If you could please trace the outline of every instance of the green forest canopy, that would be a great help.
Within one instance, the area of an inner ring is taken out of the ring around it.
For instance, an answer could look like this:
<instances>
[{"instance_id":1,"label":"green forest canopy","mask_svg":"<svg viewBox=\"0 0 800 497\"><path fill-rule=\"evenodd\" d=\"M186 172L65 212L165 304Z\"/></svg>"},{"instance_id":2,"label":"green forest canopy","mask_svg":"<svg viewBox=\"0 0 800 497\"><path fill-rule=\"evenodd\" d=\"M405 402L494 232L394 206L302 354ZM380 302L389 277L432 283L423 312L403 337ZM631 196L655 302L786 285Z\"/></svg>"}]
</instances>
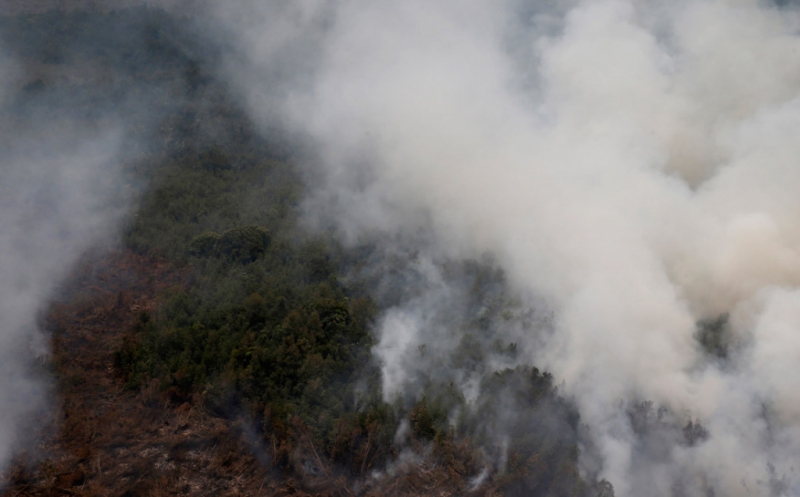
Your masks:
<instances>
[{"instance_id":1,"label":"green forest canopy","mask_svg":"<svg viewBox=\"0 0 800 497\"><path fill-rule=\"evenodd\" d=\"M512 495L614 495L607 482L584 481L577 472L580 418L572 403L558 395L551 376L530 365L497 371L484 377L478 398L469 402L451 382L429 378L421 396L388 404L383 399L379 369L372 357L373 326L382 309L371 294L369 282L349 277L372 248L344 249L327 236L307 233L299 225L298 208L305 193L302 172L290 155L291 145L284 139L258 134L215 73L216 49L201 37L190 19L176 17L158 9L142 7L109 12L55 10L42 14L0 18L1 41L19 60L44 64L47 70L33 75L10 109L23 119L37 112L72 114L89 121L105 111L125 118L140 153L126 163L125 173L142 193L137 210L128 219L121 242L128 250L165 258L187 273L186 284L167 291L154 314L143 313L116 354L116 364L132 391L155 383L171 403L197 403L222 418L247 412L261 436L275 447L274 462L288 472L299 471L292 455L303 436L311 436L327 461L355 476L383 468L405 447L434 446L433 456L466 482L491 466L496 487ZM507 300L502 272L485 261L447 261L451 278L470 282L475 306L490 310L479 319L464 318L455 323L464 339L447 363L467 368L483 358L481 338L493 321L502 318ZM58 75L75 66L86 72L84 81L65 80ZM395 435L404 423L410 428L410 439L400 441ZM509 445L500 449L496 439L500 425ZM497 344L502 353L516 354L515 344Z\"/></svg>"}]
</instances>

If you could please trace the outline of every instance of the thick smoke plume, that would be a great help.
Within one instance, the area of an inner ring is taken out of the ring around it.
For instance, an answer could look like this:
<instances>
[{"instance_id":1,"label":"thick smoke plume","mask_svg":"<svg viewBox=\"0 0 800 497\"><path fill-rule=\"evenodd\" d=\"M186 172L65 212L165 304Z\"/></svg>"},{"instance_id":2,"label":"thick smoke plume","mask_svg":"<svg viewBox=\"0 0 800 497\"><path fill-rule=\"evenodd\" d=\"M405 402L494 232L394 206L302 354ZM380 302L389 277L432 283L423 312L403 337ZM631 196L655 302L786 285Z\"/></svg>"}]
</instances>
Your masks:
<instances>
[{"instance_id":1,"label":"thick smoke plume","mask_svg":"<svg viewBox=\"0 0 800 497\"><path fill-rule=\"evenodd\" d=\"M38 427L34 421L43 415L49 403L50 385L45 369L49 340L40 327L48 302L58 295L59 286L81 254L101 243L112 241L114 230L132 200L131 189L125 186L120 166L124 140L124 130L118 119L103 116L99 109L92 109L98 116L88 120L85 111L70 110L69 95L56 94L30 86L32 74L22 62L4 54L0 58L0 231L0 468L4 469L13 455L35 438Z\"/></svg>"},{"instance_id":2,"label":"thick smoke plume","mask_svg":"<svg viewBox=\"0 0 800 497\"><path fill-rule=\"evenodd\" d=\"M386 313L375 352L384 366L384 396L406 390L419 345L437 338L429 309L450 298L431 261L441 257L472 258L491 252L527 305L553 312L547 324L515 330L523 360L549 369L575 399L601 457L600 475L612 481L619 496L702 495L798 495L800 480L794 469L800 453L800 292L800 34L800 18L795 8L751 0L700 0L665 3L642 0L401 2L299 1L290 6L243 1L227 3L216 16L231 30L238 51L226 69L262 123L288 125L313 143L324 178L308 203L309 217L322 225L332 222L347 244L383 237L388 253L396 240L424 225L433 233L419 248L416 271L429 280L422 297ZM662 407L660 430L638 422L628 407L647 399ZM687 437L666 428L670 416L676 426L699 421L701 436Z\"/></svg>"}]
</instances>

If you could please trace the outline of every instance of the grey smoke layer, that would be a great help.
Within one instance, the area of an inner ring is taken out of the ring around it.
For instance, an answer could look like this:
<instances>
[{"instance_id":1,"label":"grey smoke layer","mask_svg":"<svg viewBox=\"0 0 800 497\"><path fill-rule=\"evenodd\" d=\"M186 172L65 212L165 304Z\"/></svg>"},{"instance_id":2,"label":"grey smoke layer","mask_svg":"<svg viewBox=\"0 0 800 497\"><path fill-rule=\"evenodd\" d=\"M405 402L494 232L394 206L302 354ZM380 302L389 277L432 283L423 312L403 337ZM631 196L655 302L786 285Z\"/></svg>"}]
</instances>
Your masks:
<instances>
[{"instance_id":1,"label":"grey smoke layer","mask_svg":"<svg viewBox=\"0 0 800 497\"><path fill-rule=\"evenodd\" d=\"M701 0L664 3L644 0L597 0L549 2L493 1L301 1L289 6L242 0L225 4L216 15L236 36L240 56L231 60L228 73L245 95L255 116L270 125L276 118L311 139L323 165L322 187L309 202L309 218L333 222L345 242L378 235L390 240L425 223L437 235L420 255L418 271L430 279L428 296L386 312L375 352L383 365L385 397L407 390L419 346L433 339L429 308L448 298L430 261L438 257L464 258L492 252L520 295L535 295L527 305L553 310L550 334L520 327L516 332L527 361L548 368L574 397L602 458L601 475L613 482L618 496L715 495L799 495L800 477L795 473L800 447L800 249L800 18L794 9L752 0ZM677 426L699 419L709 434L684 444L666 429L644 441L626 406L647 399L668 409ZM725 354L711 354L697 343L697 322L729 314L721 341Z\"/></svg>"},{"instance_id":2,"label":"grey smoke layer","mask_svg":"<svg viewBox=\"0 0 800 497\"><path fill-rule=\"evenodd\" d=\"M65 109L69 104L68 95L51 95L40 104L33 103L37 97L23 90L30 77L21 63L4 54L0 60L0 197L0 469L4 469L15 452L35 437L39 426L35 421L47 406L50 385L43 368L48 352L47 339L40 328L42 314L76 260L89 248L110 240L132 197L122 181L120 159L124 133L117 120L99 117L89 120Z\"/></svg>"}]
</instances>

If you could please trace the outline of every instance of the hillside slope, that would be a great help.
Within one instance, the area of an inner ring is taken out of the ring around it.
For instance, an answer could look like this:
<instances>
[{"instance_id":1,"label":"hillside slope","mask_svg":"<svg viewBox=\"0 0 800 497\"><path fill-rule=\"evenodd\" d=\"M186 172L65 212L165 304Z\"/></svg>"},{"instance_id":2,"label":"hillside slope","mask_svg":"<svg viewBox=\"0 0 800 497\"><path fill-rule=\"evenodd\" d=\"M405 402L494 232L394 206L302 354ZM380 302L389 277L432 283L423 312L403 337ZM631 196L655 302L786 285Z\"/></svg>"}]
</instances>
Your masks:
<instances>
[{"instance_id":1,"label":"hillside slope","mask_svg":"<svg viewBox=\"0 0 800 497\"><path fill-rule=\"evenodd\" d=\"M442 274L463 292L461 306L441 324L460 340L452 356L435 358L450 375L425 378L421 394L387 402L381 390L381 372L372 354L375 324L382 312L420 292L413 279L414 253L398 251L390 260L370 243L345 249L328 232L307 232L301 218L308 171L294 158L297 145L279 134L259 132L245 116L229 88L215 77L216 51L191 21L158 9L139 7L117 11L62 10L0 18L2 41L24 69L15 96L6 106L2 126L34 125L61 115L102 128L110 115L124 124L120 178L110 178L133 198L116 236L85 256L43 311L43 328L51 338L51 357L42 364L54 385L52 410L44 415L40 446L22 451L1 481L6 495L527 495L582 496L608 488L578 474L578 446L582 428L576 408L559 393L552 376L518 360L516 346L495 333L495 322L529 317L507 292L504 274L490 260L438 261ZM454 388L450 376L465 372L481 375L480 396L469 399ZM507 366L492 366L498 356Z\"/></svg>"}]
</instances>

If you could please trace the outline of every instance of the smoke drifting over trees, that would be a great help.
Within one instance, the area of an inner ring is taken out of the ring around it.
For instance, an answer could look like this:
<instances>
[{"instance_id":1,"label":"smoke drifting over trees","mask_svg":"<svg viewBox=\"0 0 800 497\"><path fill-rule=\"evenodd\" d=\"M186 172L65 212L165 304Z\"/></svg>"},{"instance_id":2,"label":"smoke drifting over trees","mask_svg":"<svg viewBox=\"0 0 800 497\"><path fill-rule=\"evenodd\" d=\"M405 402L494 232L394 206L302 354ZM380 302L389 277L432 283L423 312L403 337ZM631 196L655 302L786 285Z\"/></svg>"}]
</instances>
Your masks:
<instances>
[{"instance_id":1,"label":"smoke drifting over trees","mask_svg":"<svg viewBox=\"0 0 800 497\"><path fill-rule=\"evenodd\" d=\"M80 12L71 16L63 12L51 11L27 23L24 17L0 17L0 229L0 450L0 466L5 470L10 458L37 436L37 423L51 410L53 380L49 375L49 334L41 329L50 301L62 297L60 287L80 257L90 250L101 252L118 244L120 231L147 179L133 174L133 167L148 149L161 113L175 105L169 88L152 77L147 81L136 80L136 72L159 70L159 60L149 57L135 58L144 51L130 51L127 58L118 50L140 33L130 20L148 12L134 12L127 21L114 18L89 26ZM47 28L39 31L30 27L38 25Z\"/></svg>"},{"instance_id":2,"label":"smoke drifting over trees","mask_svg":"<svg viewBox=\"0 0 800 497\"><path fill-rule=\"evenodd\" d=\"M54 297L59 281L64 278L77 258L86 250L109 239L132 194L122 186L118 165L122 152L122 129L111 119L87 122L65 112L25 104L23 69L7 55L0 63L3 76L1 132L2 168L0 172L0 305L0 362L2 369L0 384L0 464L4 469L18 443L26 442L35 429L29 422L32 415L40 414L46 403L49 386L42 363L34 363L35 358L45 359L48 354L46 340L40 333L40 317L48 299ZM14 107L25 107L29 114Z\"/></svg>"},{"instance_id":3,"label":"smoke drifting over trees","mask_svg":"<svg viewBox=\"0 0 800 497\"><path fill-rule=\"evenodd\" d=\"M47 380L32 367L38 316L78 256L124 226L127 245L187 264L198 274L197 290L171 296L160 315L143 323L120 353L121 366L134 388L155 377L187 397L201 393L223 412L234 388L284 441L293 437L288 419L321 420L309 430L328 443L323 454L362 475L391 479L406 462L426 457L424 445L471 439L480 454L463 465L475 492L489 476L509 494L635 496L798 495L800 439L800 236L800 12L795 6L752 0L682 0L668 5L648 0L303 1L288 3L234 0L216 5L169 1L169 9L192 16L191 36L169 39L149 16L140 59L124 50L92 55L129 69L95 108L86 93L47 93L12 56L0 56L3 167L0 171L0 365L0 466L11 456L20 422L46 403ZM136 156L129 129L140 143L159 125L166 167L143 204L150 218L121 223L138 192L119 164ZM191 99L227 100L208 89L214 79L239 102L264 138L284 145L306 181L301 202L298 176L283 165L263 164L251 128L226 129L238 116L215 119ZM295 448L272 451L309 473L327 473L313 442L297 437ZM166 74L175 59L184 65L180 87L146 82L141 73ZM171 127L139 111L161 106L180 110ZM103 66L78 64L86 78L107 84ZM58 49L36 44L37 57L58 59ZM259 242L245 253L232 234ZM237 199L207 200L220 191ZM314 236L334 239L324 249ZM226 343L217 331L246 345Z\"/></svg>"},{"instance_id":4,"label":"smoke drifting over trees","mask_svg":"<svg viewBox=\"0 0 800 497\"><path fill-rule=\"evenodd\" d=\"M520 323L507 324L525 360L547 367L574 398L602 457L602 475L614 482L617 495L702 495L711 488L723 495L776 494L768 482L782 478L784 495L800 492L793 472L799 443L796 389L798 320L796 287L800 273L798 213L800 90L800 20L794 7L751 1L650 2L609 0L549 3L468 1L464 2L302 2L281 8L245 1L223 6L217 15L238 37L239 57L228 74L244 94L255 117L272 125L279 104L279 121L310 137L324 180L307 204L308 218L319 226L333 227L349 245L384 239L388 250L423 227L429 234L412 264L428 286L423 297L399 303L384 315L375 352L383 367L384 395L408 391L415 367L434 367L420 356L419 347L455 348L459 342L436 317L453 301L431 261L492 253L527 306L552 312L552 324L524 329ZM689 446L668 435L645 442L630 421L629 407L646 398L669 410L676 426L699 420L709 435ZM725 327L726 358L708 353L697 341L697 323L726 314L730 316ZM280 88L268 76L275 67L292 76L291 83ZM470 379L462 377L458 388L469 391Z\"/></svg>"}]
</instances>

